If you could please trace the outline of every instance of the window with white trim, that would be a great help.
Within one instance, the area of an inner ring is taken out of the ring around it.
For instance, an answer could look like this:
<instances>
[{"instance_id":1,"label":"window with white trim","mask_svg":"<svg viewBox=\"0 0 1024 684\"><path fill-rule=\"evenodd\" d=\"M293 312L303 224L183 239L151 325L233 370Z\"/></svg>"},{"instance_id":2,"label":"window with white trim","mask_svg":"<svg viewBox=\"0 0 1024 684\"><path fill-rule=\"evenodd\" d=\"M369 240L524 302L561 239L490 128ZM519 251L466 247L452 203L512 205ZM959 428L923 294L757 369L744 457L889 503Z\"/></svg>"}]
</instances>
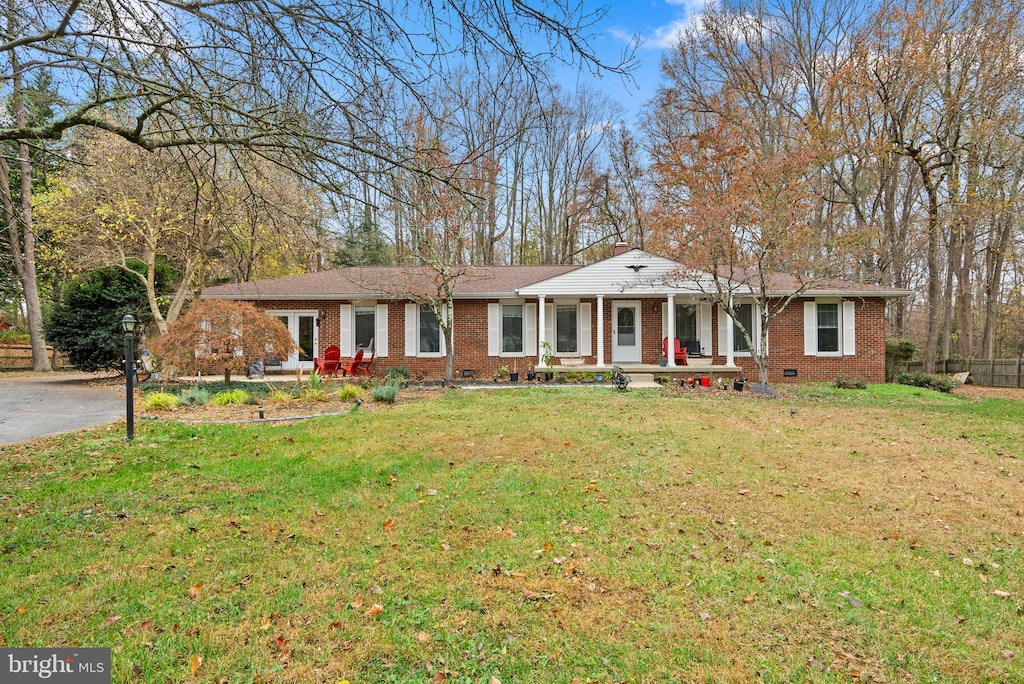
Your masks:
<instances>
[{"instance_id":1,"label":"window with white trim","mask_svg":"<svg viewBox=\"0 0 1024 684\"><path fill-rule=\"evenodd\" d=\"M696 304L683 304L677 303L675 306L675 337L681 342L699 339L698 326L698 310Z\"/></svg>"},{"instance_id":2,"label":"window with white trim","mask_svg":"<svg viewBox=\"0 0 1024 684\"><path fill-rule=\"evenodd\" d=\"M555 355L576 355L579 349L578 322L578 304L558 304L555 308Z\"/></svg>"},{"instance_id":3,"label":"window with white trim","mask_svg":"<svg viewBox=\"0 0 1024 684\"><path fill-rule=\"evenodd\" d=\"M368 352L371 348L376 334L376 306L354 306L354 342L356 351L360 349Z\"/></svg>"},{"instance_id":4,"label":"window with white trim","mask_svg":"<svg viewBox=\"0 0 1024 684\"><path fill-rule=\"evenodd\" d=\"M737 315L733 322L734 327L733 336L733 351L741 353L750 353L749 345L740 326L741 323L753 340L757 335L754 325L754 317L753 312L754 308L752 303L745 303L734 306Z\"/></svg>"},{"instance_id":5,"label":"window with white trim","mask_svg":"<svg viewBox=\"0 0 1024 684\"><path fill-rule=\"evenodd\" d=\"M427 305L421 305L419 308L419 317L418 332L419 345L418 350L420 354L441 354L441 328L439 320L433 310Z\"/></svg>"},{"instance_id":6,"label":"window with white trim","mask_svg":"<svg viewBox=\"0 0 1024 684\"><path fill-rule=\"evenodd\" d=\"M840 307L838 302L820 302L816 304L817 349L817 353L833 353L838 354L840 350Z\"/></svg>"},{"instance_id":7,"label":"window with white trim","mask_svg":"<svg viewBox=\"0 0 1024 684\"><path fill-rule=\"evenodd\" d=\"M804 300L804 356L856 356L856 306L854 301L835 298L820 298Z\"/></svg>"},{"instance_id":8,"label":"window with white trim","mask_svg":"<svg viewBox=\"0 0 1024 684\"><path fill-rule=\"evenodd\" d=\"M524 354L524 306L520 304L501 304L501 353L506 354Z\"/></svg>"}]
</instances>

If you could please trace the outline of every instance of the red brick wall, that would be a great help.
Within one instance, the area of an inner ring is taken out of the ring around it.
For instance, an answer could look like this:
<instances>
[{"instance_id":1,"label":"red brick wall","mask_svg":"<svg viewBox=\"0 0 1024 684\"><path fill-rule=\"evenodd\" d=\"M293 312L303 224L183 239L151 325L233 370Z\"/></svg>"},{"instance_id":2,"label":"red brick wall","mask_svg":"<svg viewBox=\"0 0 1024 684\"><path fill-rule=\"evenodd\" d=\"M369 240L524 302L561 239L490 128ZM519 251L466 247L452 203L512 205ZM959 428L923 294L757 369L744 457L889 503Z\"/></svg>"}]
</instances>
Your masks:
<instances>
[{"instance_id":1,"label":"red brick wall","mask_svg":"<svg viewBox=\"0 0 1024 684\"><path fill-rule=\"evenodd\" d=\"M771 324L769 339L769 382L833 381L838 374L852 375L873 382L884 382L885 301L881 299L855 299L857 356L812 357L803 355L803 299L794 300ZM464 370L472 370L477 378L490 378L500 366L506 365L524 374L528 367L536 363L536 358L488 357L487 352L487 305L498 300L460 300L455 303L455 371L458 378ZM443 376L445 359L405 356L405 301L389 302L388 335L388 357L377 357L371 369L375 375L381 375L390 367L405 366L414 378L437 379ZM262 310L316 310L320 312L319 342L321 353L328 345L340 343L340 304L351 303L334 300L307 300L303 301L262 301L254 303ZM662 299L642 299L642 363L655 364L662 355ZM604 347L606 364L611 361L611 298L604 298ZM580 300L591 304L592 355L584 358L584 364L596 364L597 344L597 312L596 298ZM712 324L714 363L723 364L726 358L717 354L718 306L712 306ZM751 357L735 356L736 362L752 380L758 376ZM783 369L796 369L797 378L784 378Z\"/></svg>"}]
</instances>

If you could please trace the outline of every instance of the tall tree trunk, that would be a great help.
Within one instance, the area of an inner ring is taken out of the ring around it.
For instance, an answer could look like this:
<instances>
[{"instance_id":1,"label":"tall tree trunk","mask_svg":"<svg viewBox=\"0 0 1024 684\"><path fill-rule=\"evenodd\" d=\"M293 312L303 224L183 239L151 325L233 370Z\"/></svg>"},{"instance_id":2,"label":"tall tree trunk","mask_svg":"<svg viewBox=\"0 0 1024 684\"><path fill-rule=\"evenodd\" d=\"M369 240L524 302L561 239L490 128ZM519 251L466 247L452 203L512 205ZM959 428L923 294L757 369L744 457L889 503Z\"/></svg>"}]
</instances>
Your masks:
<instances>
[{"instance_id":1,"label":"tall tree trunk","mask_svg":"<svg viewBox=\"0 0 1024 684\"><path fill-rule=\"evenodd\" d=\"M32 218L32 166L27 143L18 141L18 156L20 180L20 208L15 212L9 184L10 174L5 160L0 167L3 173L4 210L6 215L11 251L25 302L33 362L33 370L43 372L51 371L42 328L42 314L36 270L35 241ZM22 72L14 48L8 51L13 74L11 99L14 105L15 124L22 129L28 125L23 92ZM8 28L13 27L12 7L8 4Z\"/></svg>"}]
</instances>

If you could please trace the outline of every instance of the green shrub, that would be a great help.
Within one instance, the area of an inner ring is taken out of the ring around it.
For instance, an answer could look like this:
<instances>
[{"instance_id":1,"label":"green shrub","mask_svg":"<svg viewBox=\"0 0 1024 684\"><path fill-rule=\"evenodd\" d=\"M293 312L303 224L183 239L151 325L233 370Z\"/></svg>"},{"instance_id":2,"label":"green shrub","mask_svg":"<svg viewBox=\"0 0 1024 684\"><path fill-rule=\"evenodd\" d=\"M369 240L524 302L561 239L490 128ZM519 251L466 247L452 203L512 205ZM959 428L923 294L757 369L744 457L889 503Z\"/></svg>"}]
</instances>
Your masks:
<instances>
[{"instance_id":1,"label":"green shrub","mask_svg":"<svg viewBox=\"0 0 1024 684\"><path fill-rule=\"evenodd\" d=\"M948 376L944 375L931 375L924 373L901 373L896 378L896 382L900 384L931 389L941 392L950 393L958 386L957 382Z\"/></svg>"},{"instance_id":2,"label":"green shrub","mask_svg":"<svg viewBox=\"0 0 1024 684\"><path fill-rule=\"evenodd\" d=\"M858 389L862 390L867 388L867 383L862 379L841 374L836 377L834 385L837 389Z\"/></svg>"},{"instance_id":3,"label":"green shrub","mask_svg":"<svg viewBox=\"0 0 1024 684\"><path fill-rule=\"evenodd\" d=\"M180 391L180 396L181 402L186 405L195 406L202 406L208 404L211 398L211 393L206 388L198 387L192 387L192 388Z\"/></svg>"},{"instance_id":4,"label":"green shrub","mask_svg":"<svg viewBox=\"0 0 1024 684\"><path fill-rule=\"evenodd\" d=\"M895 378L899 369L912 360L916 352L917 346L915 342L908 339L896 338L886 339L886 378L890 381Z\"/></svg>"},{"instance_id":5,"label":"green shrub","mask_svg":"<svg viewBox=\"0 0 1024 684\"><path fill-rule=\"evenodd\" d=\"M144 396L142 404L144 409L149 410L169 410L179 407L179 400L178 396L172 393L163 391L156 391L148 394Z\"/></svg>"},{"instance_id":6,"label":"green shrub","mask_svg":"<svg viewBox=\"0 0 1024 684\"><path fill-rule=\"evenodd\" d=\"M240 389L220 391L212 397L211 403L218 406L243 404L252 403L255 399L247 392Z\"/></svg>"},{"instance_id":7,"label":"green shrub","mask_svg":"<svg viewBox=\"0 0 1024 684\"><path fill-rule=\"evenodd\" d=\"M371 391L372 400L387 403L395 403L399 390L398 385L390 383L375 385Z\"/></svg>"},{"instance_id":8,"label":"green shrub","mask_svg":"<svg viewBox=\"0 0 1024 684\"><path fill-rule=\"evenodd\" d=\"M364 391L360 386L353 384L345 384L338 390L337 394L340 399L344 401L349 401L359 399L364 395Z\"/></svg>"},{"instance_id":9,"label":"green shrub","mask_svg":"<svg viewBox=\"0 0 1024 684\"><path fill-rule=\"evenodd\" d=\"M310 374L308 382L309 389L312 390L317 391L322 389L324 384L324 379L322 375L318 372L314 372Z\"/></svg>"},{"instance_id":10,"label":"green shrub","mask_svg":"<svg viewBox=\"0 0 1024 684\"><path fill-rule=\"evenodd\" d=\"M0 330L0 344L22 345L30 343L30 337L28 333L22 332L14 328L4 330Z\"/></svg>"},{"instance_id":11,"label":"green shrub","mask_svg":"<svg viewBox=\"0 0 1024 684\"><path fill-rule=\"evenodd\" d=\"M410 379L411 375L410 371L404 366L395 366L395 367L388 369L384 375L384 379L388 382L396 381L400 384L403 384Z\"/></svg>"}]
</instances>

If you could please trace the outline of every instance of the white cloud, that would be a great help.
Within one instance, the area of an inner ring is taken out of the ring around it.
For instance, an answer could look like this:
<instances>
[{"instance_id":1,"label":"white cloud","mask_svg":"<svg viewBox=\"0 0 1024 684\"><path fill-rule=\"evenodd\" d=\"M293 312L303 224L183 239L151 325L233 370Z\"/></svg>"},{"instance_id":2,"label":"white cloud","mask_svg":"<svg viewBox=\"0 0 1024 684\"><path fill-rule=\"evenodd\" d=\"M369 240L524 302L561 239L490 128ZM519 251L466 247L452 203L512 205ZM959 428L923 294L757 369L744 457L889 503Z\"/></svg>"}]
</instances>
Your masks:
<instances>
[{"instance_id":1,"label":"white cloud","mask_svg":"<svg viewBox=\"0 0 1024 684\"><path fill-rule=\"evenodd\" d=\"M695 15L692 15L685 18L676 20L666 25L658 27L642 37L642 45L646 48L661 50L675 46L684 32L694 26Z\"/></svg>"}]
</instances>

